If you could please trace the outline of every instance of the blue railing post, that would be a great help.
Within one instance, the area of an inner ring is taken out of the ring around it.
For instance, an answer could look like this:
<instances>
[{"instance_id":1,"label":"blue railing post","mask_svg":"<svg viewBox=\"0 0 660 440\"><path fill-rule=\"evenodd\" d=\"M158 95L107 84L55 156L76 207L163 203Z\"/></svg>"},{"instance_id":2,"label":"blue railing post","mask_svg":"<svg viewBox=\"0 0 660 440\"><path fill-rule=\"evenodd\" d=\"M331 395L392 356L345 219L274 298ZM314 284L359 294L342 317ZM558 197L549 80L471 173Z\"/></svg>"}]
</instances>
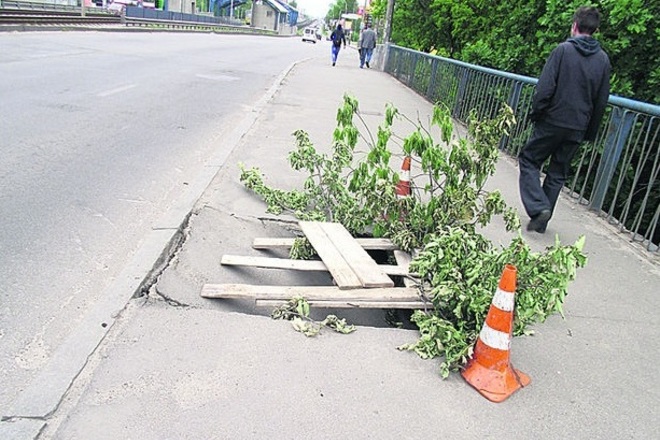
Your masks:
<instances>
[{"instance_id":1,"label":"blue railing post","mask_svg":"<svg viewBox=\"0 0 660 440\"><path fill-rule=\"evenodd\" d=\"M438 59L431 59L431 74L428 85L426 93L426 97L430 100L430 102L434 103L435 99L433 95L433 92L435 89L437 67Z\"/></svg>"},{"instance_id":2,"label":"blue railing post","mask_svg":"<svg viewBox=\"0 0 660 440\"><path fill-rule=\"evenodd\" d=\"M410 65L411 70L410 73L408 87L414 90L415 90L414 85L416 70L416 68L419 56L416 54L409 54L412 58Z\"/></svg>"},{"instance_id":3,"label":"blue railing post","mask_svg":"<svg viewBox=\"0 0 660 440\"><path fill-rule=\"evenodd\" d=\"M618 107L612 107L612 115L608 129L602 158L598 166L591 198L590 209L595 210L601 210L605 199L605 196L615 172L620 157L633 125L634 113L628 111Z\"/></svg>"},{"instance_id":4,"label":"blue railing post","mask_svg":"<svg viewBox=\"0 0 660 440\"><path fill-rule=\"evenodd\" d=\"M507 103L512 110L514 115L518 115L518 108L523 87L523 83L515 81L517 82L513 82L513 85L511 89ZM501 150L504 150L508 144L510 139L510 135L503 135L498 148Z\"/></svg>"},{"instance_id":5,"label":"blue railing post","mask_svg":"<svg viewBox=\"0 0 660 440\"><path fill-rule=\"evenodd\" d=\"M520 97L522 92L523 84L519 82L514 82L512 89L510 93L508 101L508 105L513 109L514 114L517 114L519 101L520 101Z\"/></svg>"},{"instance_id":6,"label":"blue railing post","mask_svg":"<svg viewBox=\"0 0 660 440\"><path fill-rule=\"evenodd\" d=\"M460 80L455 102L452 114L453 117L460 119L460 112L465 98L467 87L470 77L470 72L466 69L462 69L462 74Z\"/></svg>"}]
</instances>

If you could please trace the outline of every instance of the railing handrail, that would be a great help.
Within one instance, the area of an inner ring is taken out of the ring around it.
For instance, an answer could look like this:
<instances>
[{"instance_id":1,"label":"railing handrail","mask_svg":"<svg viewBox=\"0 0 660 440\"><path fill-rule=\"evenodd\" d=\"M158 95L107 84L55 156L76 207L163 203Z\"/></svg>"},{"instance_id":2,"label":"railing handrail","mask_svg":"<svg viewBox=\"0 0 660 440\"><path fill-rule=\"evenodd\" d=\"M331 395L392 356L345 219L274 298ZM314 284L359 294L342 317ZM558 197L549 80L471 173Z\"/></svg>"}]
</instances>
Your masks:
<instances>
[{"instance_id":1,"label":"railing handrail","mask_svg":"<svg viewBox=\"0 0 660 440\"><path fill-rule=\"evenodd\" d=\"M80 7L76 5L57 3L53 2L49 3L44 1L28 1L6 0L0 0L0 9L10 8L23 9L57 10L74 10L80 11Z\"/></svg>"},{"instance_id":2,"label":"railing handrail","mask_svg":"<svg viewBox=\"0 0 660 440\"><path fill-rule=\"evenodd\" d=\"M485 73L491 74L495 74L499 76L504 76L511 79L534 85L539 81L535 78L511 73L481 66L453 59L431 54L400 46L394 45L390 46L399 50L411 52L422 55L445 62L459 66L468 68Z\"/></svg>"},{"instance_id":3,"label":"railing handrail","mask_svg":"<svg viewBox=\"0 0 660 440\"><path fill-rule=\"evenodd\" d=\"M193 21L179 20L157 19L136 17L132 17L126 16L124 19L126 23L164 24L175 25L188 26L211 27L216 27L231 28L242 29L246 27L236 25L220 23L211 22Z\"/></svg>"},{"instance_id":4,"label":"railing handrail","mask_svg":"<svg viewBox=\"0 0 660 440\"><path fill-rule=\"evenodd\" d=\"M414 52L433 59L437 59L455 65L472 69L480 72L499 76L532 85L536 85L539 79L530 77L490 68L436 55L429 54L400 46L392 45L391 46L403 51ZM621 107L655 116L660 117L660 106L615 95L610 95L608 103Z\"/></svg>"}]
</instances>

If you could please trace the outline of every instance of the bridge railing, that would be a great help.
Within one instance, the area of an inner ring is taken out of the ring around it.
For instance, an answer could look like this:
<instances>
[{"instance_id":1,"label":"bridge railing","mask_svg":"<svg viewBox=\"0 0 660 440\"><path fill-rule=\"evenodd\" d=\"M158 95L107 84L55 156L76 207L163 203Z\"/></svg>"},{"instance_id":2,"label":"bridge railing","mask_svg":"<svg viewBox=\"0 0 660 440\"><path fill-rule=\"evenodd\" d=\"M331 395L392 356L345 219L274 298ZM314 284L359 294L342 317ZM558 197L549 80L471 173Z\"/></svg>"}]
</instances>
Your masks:
<instances>
[{"instance_id":1,"label":"bridge railing","mask_svg":"<svg viewBox=\"0 0 660 440\"><path fill-rule=\"evenodd\" d=\"M654 254L659 255L660 230L660 106L610 95L607 112L595 142L584 146L574 160L571 175L565 190L575 202L587 206ZM529 116L536 79L469 64L392 45L382 48L383 70L434 103L441 103L450 108L455 119L464 123L473 111L481 118L494 118L503 102L507 103L515 112L517 124L510 134L501 140L500 149L515 157L531 134L532 126Z\"/></svg>"},{"instance_id":2,"label":"bridge railing","mask_svg":"<svg viewBox=\"0 0 660 440\"><path fill-rule=\"evenodd\" d=\"M80 11L78 0L34 0L36 1L28 0L0 0L0 8L26 9L45 10L51 10Z\"/></svg>"},{"instance_id":3,"label":"bridge railing","mask_svg":"<svg viewBox=\"0 0 660 440\"><path fill-rule=\"evenodd\" d=\"M207 25L221 25L244 26L244 22L240 20L227 17L218 17L206 15L185 13L144 8L133 6L126 6L125 15L128 18L178 22L197 23Z\"/></svg>"}]
</instances>

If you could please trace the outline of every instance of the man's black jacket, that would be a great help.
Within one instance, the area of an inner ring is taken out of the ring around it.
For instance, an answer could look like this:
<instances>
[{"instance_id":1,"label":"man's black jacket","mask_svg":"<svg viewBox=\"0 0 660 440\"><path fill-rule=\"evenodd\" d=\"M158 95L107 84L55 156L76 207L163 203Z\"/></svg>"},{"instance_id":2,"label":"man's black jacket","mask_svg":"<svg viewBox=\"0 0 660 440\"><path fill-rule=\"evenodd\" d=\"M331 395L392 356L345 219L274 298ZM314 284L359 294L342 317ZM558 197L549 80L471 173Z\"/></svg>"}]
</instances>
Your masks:
<instances>
[{"instance_id":1,"label":"man's black jacket","mask_svg":"<svg viewBox=\"0 0 660 440\"><path fill-rule=\"evenodd\" d=\"M533 121L543 121L559 127L585 131L584 140L591 141L595 139L609 96L610 60L594 38L582 36L571 38L557 46L550 54L539 78L532 104L532 112L530 116Z\"/></svg>"}]
</instances>

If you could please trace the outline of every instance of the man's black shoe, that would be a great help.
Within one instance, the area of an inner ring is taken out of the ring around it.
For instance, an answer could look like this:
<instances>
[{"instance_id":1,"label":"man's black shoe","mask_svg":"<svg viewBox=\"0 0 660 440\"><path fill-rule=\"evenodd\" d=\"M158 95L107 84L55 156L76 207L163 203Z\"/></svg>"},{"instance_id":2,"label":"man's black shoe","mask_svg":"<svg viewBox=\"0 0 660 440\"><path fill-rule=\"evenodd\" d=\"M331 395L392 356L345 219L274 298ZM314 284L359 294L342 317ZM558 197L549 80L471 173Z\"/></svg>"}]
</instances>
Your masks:
<instances>
[{"instance_id":1,"label":"man's black shoe","mask_svg":"<svg viewBox=\"0 0 660 440\"><path fill-rule=\"evenodd\" d=\"M369 62L366 62L367 69L368 68L370 68Z\"/></svg>"},{"instance_id":2,"label":"man's black shoe","mask_svg":"<svg viewBox=\"0 0 660 440\"><path fill-rule=\"evenodd\" d=\"M527 231L534 231L540 233L544 233L546 229L549 220L551 216L550 210L545 209L531 219L527 226Z\"/></svg>"}]
</instances>

